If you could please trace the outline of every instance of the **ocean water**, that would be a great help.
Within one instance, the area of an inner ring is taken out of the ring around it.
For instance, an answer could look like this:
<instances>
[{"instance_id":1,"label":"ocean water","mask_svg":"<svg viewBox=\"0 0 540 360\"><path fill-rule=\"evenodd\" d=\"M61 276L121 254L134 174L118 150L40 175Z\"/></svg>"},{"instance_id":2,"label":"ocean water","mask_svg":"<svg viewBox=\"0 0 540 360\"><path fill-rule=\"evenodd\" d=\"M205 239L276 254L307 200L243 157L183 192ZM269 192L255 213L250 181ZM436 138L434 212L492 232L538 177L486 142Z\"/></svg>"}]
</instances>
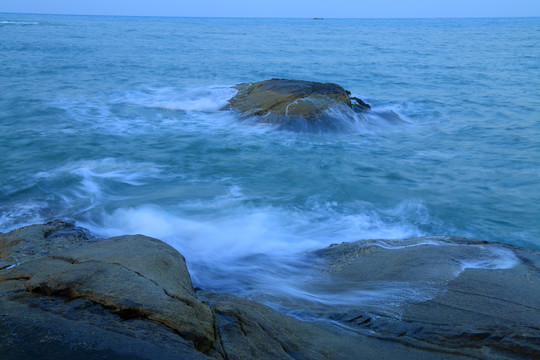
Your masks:
<instances>
[{"instance_id":1,"label":"ocean water","mask_svg":"<svg viewBox=\"0 0 540 360\"><path fill-rule=\"evenodd\" d=\"M162 239L184 253L196 286L251 296L275 291L303 298L314 298L295 285L305 272L304 253L336 243L366 239L400 239L417 236L458 235L540 249L540 18L500 19L428 19L390 20L232 19L56 16L0 14L0 232L55 219L71 220L101 236L141 233ZM336 111L350 126L340 131L288 131L222 109L234 92L231 85L276 77L338 83L373 106L370 112L352 119ZM513 256L502 254L482 260L464 259L488 268L508 266ZM415 290L398 288L370 293L372 297L423 297Z\"/></svg>"}]
</instances>

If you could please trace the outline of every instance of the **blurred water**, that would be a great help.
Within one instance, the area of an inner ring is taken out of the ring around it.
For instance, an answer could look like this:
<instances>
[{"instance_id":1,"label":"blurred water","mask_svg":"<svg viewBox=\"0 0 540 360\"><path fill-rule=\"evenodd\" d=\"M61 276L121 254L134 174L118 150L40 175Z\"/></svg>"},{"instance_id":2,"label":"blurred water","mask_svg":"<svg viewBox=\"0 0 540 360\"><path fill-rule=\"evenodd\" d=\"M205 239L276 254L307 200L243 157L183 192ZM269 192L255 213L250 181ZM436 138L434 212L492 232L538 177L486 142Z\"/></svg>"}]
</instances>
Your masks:
<instances>
[{"instance_id":1,"label":"blurred water","mask_svg":"<svg viewBox=\"0 0 540 360\"><path fill-rule=\"evenodd\" d=\"M540 249L540 19L486 19L364 20L137 18L0 14L0 231L57 218L74 221L102 236L137 233L158 237L179 249L186 257L197 285L226 290L229 278L232 287L261 288L253 278L294 281L294 274L302 269L297 254L338 242L374 238L396 239L425 235L459 235ZM234 93L232 84L276 77L338 83L373 106L372 111L344 131L330 132L287 131L238 117L234 112L220 110Z\"/></svg>"}]
</instances>

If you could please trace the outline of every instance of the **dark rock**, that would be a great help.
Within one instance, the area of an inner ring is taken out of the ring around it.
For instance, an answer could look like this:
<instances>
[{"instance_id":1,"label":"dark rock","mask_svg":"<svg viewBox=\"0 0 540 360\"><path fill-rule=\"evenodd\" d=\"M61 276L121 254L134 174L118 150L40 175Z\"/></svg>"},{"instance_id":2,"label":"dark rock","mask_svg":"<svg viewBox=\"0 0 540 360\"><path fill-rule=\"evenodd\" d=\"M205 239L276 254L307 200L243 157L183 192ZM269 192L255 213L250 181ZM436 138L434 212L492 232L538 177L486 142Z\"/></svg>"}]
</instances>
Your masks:
<instances>
[{"instance_id":1,"label":"dark rock","mask_svg":"<svg viewBox=\"0 0 540 360\"><path fill-rule=\"evenodd\" d=\"M360 99L356 97L352 97L349 99L353 101L356 103L352 103L352 106L353 110L359 111L363 111L369 109L371 109L371 106Z\"/></svg>"},{"instance_id":2,"label":"dark rock","mask_svg":"<svg viewBox=\"0 0 540 360\"><path fill-rule=\"evenodd\" d=\"M309 81L280 79L271 79L252 83L246 83L235 86L238 92L230 101L226 108L238 111L248 116L258 115L265 121L276 123L281 123L289 121L302 119L311 122L318 122L327 120L328 116L327 112L330 108L363 111L371 107L359 99L355 98L356 103L354 107L351 102L350 93L339 85L331 83L322 83Z\"/></svg>"}]
</instances>

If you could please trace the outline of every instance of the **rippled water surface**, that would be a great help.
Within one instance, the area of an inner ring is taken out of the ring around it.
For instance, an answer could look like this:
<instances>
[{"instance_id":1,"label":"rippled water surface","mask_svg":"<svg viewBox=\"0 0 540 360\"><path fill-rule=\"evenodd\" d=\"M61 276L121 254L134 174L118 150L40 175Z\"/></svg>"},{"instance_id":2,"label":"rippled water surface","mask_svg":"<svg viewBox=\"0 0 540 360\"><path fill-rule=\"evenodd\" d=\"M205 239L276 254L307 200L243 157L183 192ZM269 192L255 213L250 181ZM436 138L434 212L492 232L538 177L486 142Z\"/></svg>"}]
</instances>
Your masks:
<instances>
[{"instance_id":1,"label":"rippled water surface","mask_svg":"<svg viewBox=\"0 0 540 360\"><path fill-rule=\"evenodd\" d=\"M540 249L540 19L392 20L363 20L140 18L20 15L0 14L0 231L54 219L72 220L101 236L140 233L160 238L179 249L186 257L196 285L223 290L268 291L268 284L279 284L290 291L303 266L299 253L346 241L377 238L395 239L426 235L459 235ZM348 131L326 132L283 131L221 109L235 92L231 85L275 77L338 83L373 106L373 111L358 119Z\"/></svg>"}]
</instances>

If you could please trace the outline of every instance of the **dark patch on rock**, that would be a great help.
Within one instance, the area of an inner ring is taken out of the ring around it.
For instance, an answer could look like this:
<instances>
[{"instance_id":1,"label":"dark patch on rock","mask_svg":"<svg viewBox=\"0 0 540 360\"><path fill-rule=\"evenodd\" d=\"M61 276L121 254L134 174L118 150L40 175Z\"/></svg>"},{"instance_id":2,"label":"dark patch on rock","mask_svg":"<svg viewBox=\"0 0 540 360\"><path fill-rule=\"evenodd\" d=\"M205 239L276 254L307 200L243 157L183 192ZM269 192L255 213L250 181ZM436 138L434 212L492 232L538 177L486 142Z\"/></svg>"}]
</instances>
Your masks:
<instances>
[{"instance_id":1,"label":"dark patch on rock","mask_svg":"<svg viewBox=\"0 0 540 360\"><path fill-rule=\"evenodd\" d=\"M366 110L371 109L371 106L360 99L356 97L351 97L350 100L353 101L352 106L353 110L358 111L358 112Z\"/></svg>"}]
</instances>

